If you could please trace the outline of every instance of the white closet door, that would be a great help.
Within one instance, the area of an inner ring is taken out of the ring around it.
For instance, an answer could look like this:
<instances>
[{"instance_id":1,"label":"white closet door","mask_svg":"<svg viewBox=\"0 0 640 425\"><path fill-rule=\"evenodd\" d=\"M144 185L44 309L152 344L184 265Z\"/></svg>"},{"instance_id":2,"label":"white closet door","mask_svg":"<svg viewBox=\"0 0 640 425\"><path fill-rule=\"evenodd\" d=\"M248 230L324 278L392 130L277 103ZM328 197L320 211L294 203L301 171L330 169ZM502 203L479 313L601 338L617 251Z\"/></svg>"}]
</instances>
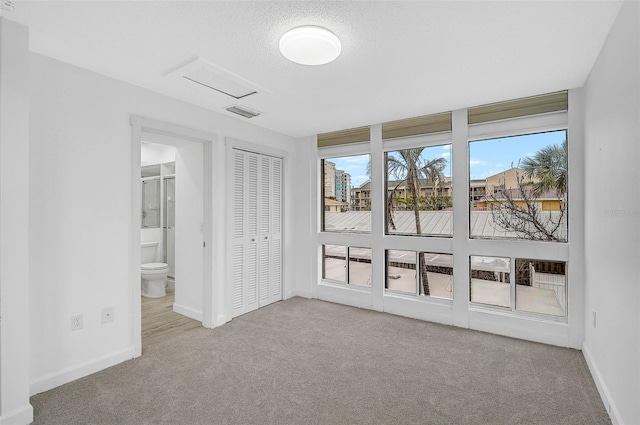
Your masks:
<instances>
[{"instance_id":1,"label":"white closet door","mask_svg":"<svg viewBox=\"0 0 640 425\"><path fill-rule=\"evenodd\" d=\"M244 286L245 278L244 274L245 254L245 235L246 231L245 227L246 217L245 213L246 209L245 190L245 168L244 153L233 149L233 178L234 182L233 191L233 236L232 259L231 265L232 269L232 301L233 317L243 313L243 309L245 304L245 293Z\"/></svg>"},{"instance_id":2,"label":"white closet door","mask_svg":"<svg viewBox=\"0 0 640 425\"><path fill-rule=\"evenodd\" d=\"M233 216L232 282L233 304L233 317L237 316L282 299L282 241L281 237L282 219L282 159L233 149Z\"/></svg>"},{"instance_id":3,"label":"white closet door","mask_svg":"<svg viewBox=\"0 0 640 425\"><path fill-rule=\"evenodd\" d=\"M246 297L245 302L245 312L253 310L259 307L258 292L258 224L259 219L258 215L259 171L258 155L249 153L245 153L247 168L247 180L245 193L247 197L247 221L246 225L247 231L247 235L245 257L245 267L246 271L245 278Z\"/></svg>"},{"instance_id":4,"label":"white closet door","mask_svg":"<svg viewBox=\"0 0 640 425\"><path fill-rule=\"evenodd\" d=\"M270 182L271 186L271 227L270 231L271 251L270 284L269 288L270 296L270 301L274 302L282 299L282 202L282 158L271 158L271 178Z\"/></svg>"},{"instance_id":5,"label":"white closet door","mask_svg":"<svg viewBox=\"0 0 640 425\"><path fill-rule=\"evenodd\" d=\"M270 158L263 155L260 159L261 178L260 207L260 301L260 305L265 305L269 303L270 268L271 256L271 242L270 238L271 228L271 207L270 203L271 195L271 190Z\"/></svg>"},{"instance_id":6,"label":"white closet door","mask_svg":"<svg viewBox=\"0 0 640 425\"><path fill-rule=\"evenodd\" d=\"M261 159L261 184L260 207L260 307L282 299L282 241L281 237L282 197L282 159L262 155Z\"/></svg>"}]
</instances>

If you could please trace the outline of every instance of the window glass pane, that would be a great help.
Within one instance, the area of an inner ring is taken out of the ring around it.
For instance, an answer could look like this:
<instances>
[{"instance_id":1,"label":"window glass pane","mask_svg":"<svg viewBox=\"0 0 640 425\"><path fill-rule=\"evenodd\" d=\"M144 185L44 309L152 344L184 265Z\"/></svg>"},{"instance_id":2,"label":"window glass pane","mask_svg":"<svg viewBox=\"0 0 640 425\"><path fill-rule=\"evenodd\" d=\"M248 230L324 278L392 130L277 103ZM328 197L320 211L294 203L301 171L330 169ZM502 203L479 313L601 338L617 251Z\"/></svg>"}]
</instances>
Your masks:
<instances>
[{"instance_id":1,"label":"window glass pane","mask_svg":"<svg viewBox=\"0 0 640 425\"><path fill-rule=\"evenodd\" d=\"M389 250L386 253L386 289L388 290L407 293L416 295L417 291L416 268L416 253L413 251Z\"/></svg>"},{"instance_id":2,"label":"window glass pane","mask_svg":"<svg viewBox=\"0 0 640 425\"><path fill-rule=\"evenodd\" d=\"M471 302L507 307L511 307L510 288L510 259L500 257L470 256L471 280Z\"/></svg>"},{"instance_id":3,"label":"window glass pane","mask_svg":"<svg viewBox=\"0 0 640 425\"><path fill-rule=\"evenodd\" d=\"M323 195L322 199L323 231L336 232L359 232L363 233L370 232L371 226L371 214L370 191L369 168L370 154L326 159L322 161L322 169Z\"/></svg>"},{"instance_id":4,"label":"window glass pane","mask_svg":"<svg viewBox=\"0 0 640 425\"><path fill-rule=\"evenodd\" d=\"M347 248L346 246L332 245L323 245L323 279L346 283L346 258Z\"/></svg>"},{"instance_id":5,"label":"window glass pane","mask_svg":"<svg viewBox=\"0 0 640 425\"><path fill-rule=\"evenodd\" d=\"M567 205L567 132L564 130L469 142L470 195L470 234L472 238L503 239L518 239L563 242L567 242L567 221L566 217Z\"/></svg>"},{"instance_id":6,"label":"window glass pane","mask_svg":"<svg viewBox=\"0 0 640 425\"><path fill-rule=\"evenodd\" d=\"M452 221L453 215L452 204L451 155L451 144L446 145L408 149L386 152L386 186L387 192L385 205L387 234L410 235L452 236Z\"/></svg>"},{"instance_id":7,"label":"window glass pane","mask_svg":"<svg viewBox=\"0 0 640 425\"><path fill-rule=\"evenodd\" d=\"M515 281L516 285L516 310L547 314L557 316L566 316L566 263L540 260L516 259Z\"/></svg>"},{"instance_id":8,"label":"window glass pane","mask_svg":"<svg viewBox=\"0 0 640 425\"><path fill-rule=\"evenodd\" d=\"M349 284L356 285L371 286L371 249L365 248L349 247Z\"/></svg>"},{"instance_id":9,"label":"window glass pane","mask_svg":"<svg viewBox=\"0 0 640 425\"><path fill-rule=\"evenodd\" d=\"M420 294L440 298L453 299L453 255L449 254L431 253L419 253L419 262L427 273L421 273L420 280Z\"/></svg>"}]
</instances>

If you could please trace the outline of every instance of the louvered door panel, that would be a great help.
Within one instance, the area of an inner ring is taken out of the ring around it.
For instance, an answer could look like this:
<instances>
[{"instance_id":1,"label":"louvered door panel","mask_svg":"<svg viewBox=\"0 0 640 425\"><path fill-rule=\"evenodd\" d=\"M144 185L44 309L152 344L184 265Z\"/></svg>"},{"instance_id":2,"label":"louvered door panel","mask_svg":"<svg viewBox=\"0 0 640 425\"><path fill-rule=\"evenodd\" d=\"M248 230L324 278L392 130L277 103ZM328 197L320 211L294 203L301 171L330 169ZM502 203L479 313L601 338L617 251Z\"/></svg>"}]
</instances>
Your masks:
<instances>
[{"instance_id":1,"label":"louvered door panel","mask_svg":"<svg viewBox=\"0 0 640 425\"><path fill-rule=\"evenodd\" d=\"M281 239L277 239L273 238L271 242L271 265L270 288L270 296L276 301L281 300L282 274L282 254Z\"/></svg>"},{"instance_id":2,"label":"louvered door panel","mask_svg":"<svg viewBox=\"0 0 640 425\"><path fill-rule=\"evenodd\" d=\"M247 294L246 301L246 305L249 310L248 311L255 309L259 306L259 301L257 296L259 283L257 265L258 267L258 261L257 244L254 237L254 240L248 242L246 256L246 285L245 285Z\"/></svg>"},{"instance_id":3,"label":"louvered door panel","mask_svg":"<svg viewBox=\"0 0 640 425\"><path fill-rule=\"evenodd\" d=\"M259 287L258 262L259 259L258 248L259 203L258 196L260 190L259 173L259 155L251 153L244 152L247 171L247 175L244 193L246 196L247 211L245 251L245 290L246 294L245 301L245 312L251 311L259 307L258 291Z\"/></svg>"},{"instance_id":4,"label":"louvered door panel","mask_svg":"<svg viewBox=\"0 0 640 425\"><path fill-rule=\"evenodd\" d=\"M270 202L271 190L270 157L262 156L260 160L260 302L262 306L268 304L270 280L270 273L269 275L271 256L270 248L271 206Z\"/></svg>"},{"instance_id":5,"label":"louvered door panel","mask_svg":"<svg viewBox=\"0 0 640 425\"><path fill-rule=\"evenodd\" d=\"M246 196L245 192L246 178L245 155L243 152L234 150L233 155L233 220L233 239L232 260L231 264L232 270L232 301L233 317L244 313L246 304L245 297L245 284L246 280L245 275L245 264L246 256L245 252L246 242L245 238L246 232Z\"/></svg>"},{"instance_id":6,"label":"louvered door panel","mask_svg":"<svg viewBox=\"0 0 640 425\"><path fill-rule=\"evenodd\" d=\"M271 191L271 168L270 163L271 159L265 156L261 158L261 177L260 210L260 231L261 235L268 235L271 231L271 224L270 220L271 214L271 207L270 203Z\"/></svg>"},{"instance_id":7,"label":"louvered door panel","mask_svg":"<svg viewBox=\"0 0 640 425\"><path fill-rule=\"evenodd\" d=\"M241 310L244 305L244 249L243 244L238 244L233 246L233 273L232 278L233 286L232 290L233 296L233 309L234 313Z\"/></svg>"},{"instance_id":8,"label":"louvered door panel","mask_svg":"<svg viewBox=\"0 0 640 425\"><path fill-rule=\"evenodd\" d=\"M268 304L270 275L269 275L271 255L270 254L270 242L266 236L260 241L260 305L262 306Z\"/></svg>"},{"instance_id":9,"label":"louvered door panel","mask_svg":"<svg viewBox=\"0 0 640 425\"><path fill-rule=\"evenodd\" d=\"M272 185L271 204L272 217L271 230L271 234L280 234L281 232L282 199L282 160L278 158L272 158L272 177L271 181Z\"/></svg>"},{"instance_id":10,"label":"louvered door panel","mask_svg":"<svg viewBox=\"0 0 640 425\"><path fill-rule=\"evenodd\" d=\"M234 238L242 238L244 235L245 224L244 222L245 218L244 187L245 182L244 175L244 154L235 150L234 155L234 218L233 223L234 229L233 234Z\"/></svg>"},{"instance_id":11,"label":"louvered door panel","mask_svg":"<svg viewBox=\"0 0 640 425\"><path fill-rule=\"evenodd\" d=\"M271 233L270 238L271 242L270 295L272 301L277 301L282 299L282 241L281 235L282 223L282 159L278 158L272 158L271 177Z\"/></svg>"},{"instance_id":12,"label":"louvered door panel","mask_svg":"<svg viewBox=\"0 0 640 425\"><path fill-rule=\"evenodd\" d=\"M258 183L258 157L254 154L246 153L247 158L248 178L247 185L243 193L247 193L247 233L249 237L256 237L258 234L258 192L259 188Z\"/></svg>"}]
</instances>

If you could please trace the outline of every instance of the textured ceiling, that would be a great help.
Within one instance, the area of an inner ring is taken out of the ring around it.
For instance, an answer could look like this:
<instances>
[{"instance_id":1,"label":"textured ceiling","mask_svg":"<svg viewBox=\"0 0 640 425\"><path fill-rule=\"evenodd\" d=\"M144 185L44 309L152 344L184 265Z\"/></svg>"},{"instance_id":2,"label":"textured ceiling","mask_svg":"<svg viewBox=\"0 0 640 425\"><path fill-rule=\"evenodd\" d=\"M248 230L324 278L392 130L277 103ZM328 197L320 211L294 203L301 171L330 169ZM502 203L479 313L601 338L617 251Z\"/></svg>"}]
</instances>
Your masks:
<instances>
[{"instance_id":1,"label":"textured ceiling","mask_svg":"<svg viewBox=\"0 0 640 425\"><path fill-rule=\"evenodd\" d=\"M573 1L412 1L364 2L250 1L100 2L17 1L6 17L29 25L32 51L235 117L222 109L236 103L263 113L249 122L297 137L582 86L621 6L621 1ZM303 24L321 25L333 31L342 41L342 55L334 62L316 68L289 63L278 51L279 38L289 29ZM239 101L166 75L199 57L266 90Z\"/></svg>"}]
</instances>

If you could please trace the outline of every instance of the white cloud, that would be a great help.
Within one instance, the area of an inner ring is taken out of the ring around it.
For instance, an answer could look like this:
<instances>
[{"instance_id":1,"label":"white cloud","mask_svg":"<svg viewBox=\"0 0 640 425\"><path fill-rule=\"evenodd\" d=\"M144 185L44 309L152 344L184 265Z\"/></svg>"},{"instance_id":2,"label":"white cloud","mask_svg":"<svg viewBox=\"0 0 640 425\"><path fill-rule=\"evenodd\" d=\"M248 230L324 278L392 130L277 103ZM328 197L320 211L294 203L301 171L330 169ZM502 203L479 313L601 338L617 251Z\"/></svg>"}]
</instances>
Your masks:
<instances>
[{"instance_id":1,"label":"white cloud","mask_svg":"<svg viewBox=\"0 0 640 425\"><path fill-rule=\"evenodd\" d=\"M450 156L450 152L443 152L440 156L440 157L445 158L449 158Z\"/></svg>"},{"instance_id":2,"label":"white cloud","mask_svg":"<svg viewBox=\"0 0 640 425\"><path fill-rule=\"evenodd\" d=\"M487 163L483 160L471 158L469 161L469 163L471 166L475 166L484 165Z\"/></svg>"},{"instance_id":3,"label":"white cloud","mask_svg":"<svg viewBox=\"0 0 640 425\"><path fill-rule=\"evenodd\" d=\"M363 183L369 180L369 176L365 175L358 175L356 176L352 176L351 181L351 185L354 189L358 187Z\"/></svg>"},{"instance_id":4,"label":"white cloud","mask_svg":"<svg viewBox=\"0 0 640 425\"><path fill-rule=\"evenodd\" d=\"M346 157L342 158L343 161L348 163L365 164L369 161L369 155L360 155L358 156L354 156Z\"/></svg>"}]
</instances>

